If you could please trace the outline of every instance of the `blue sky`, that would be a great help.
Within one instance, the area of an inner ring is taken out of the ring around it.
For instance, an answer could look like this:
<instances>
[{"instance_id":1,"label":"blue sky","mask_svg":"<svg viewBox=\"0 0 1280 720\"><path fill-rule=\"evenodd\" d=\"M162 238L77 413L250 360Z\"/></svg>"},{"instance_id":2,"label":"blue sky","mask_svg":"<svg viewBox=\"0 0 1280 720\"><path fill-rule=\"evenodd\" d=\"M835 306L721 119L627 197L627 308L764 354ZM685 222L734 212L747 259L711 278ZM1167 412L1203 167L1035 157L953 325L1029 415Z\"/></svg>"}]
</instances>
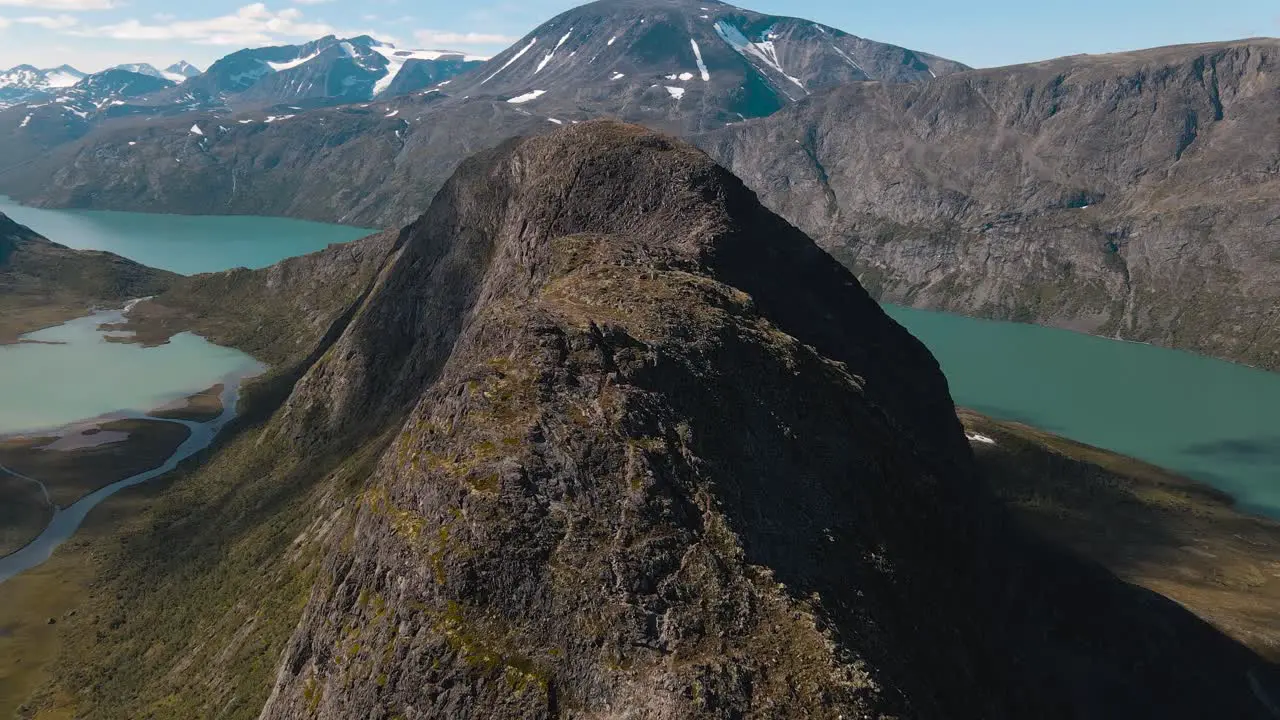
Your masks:
<instances>
[{"instance_id":1,"label":"blue sky","mask_svg":"<svg viewBox=\"0 0 1280 720\"><path fill-rule=\"evenodd\" d=\"M549 17L579 3L572 0L472 0L468 2L429 0L193 0L0 0L0 70L23 62L45 67L66 62L90 72L121 62L149 62L162 66L183 58L202 66L240 47L294 43L328 34L372 34L404 46L496 53ZM740 5L762 12L807 17L864 37L923 50L981 67L1017 63L1077 53L1097 53L1179 43L1280 35L1280 4L1275 0L1081 0L1068 3L1027 0L930 0L859 2L855 0L744 0Z\"/></svg>"}]
</instances>

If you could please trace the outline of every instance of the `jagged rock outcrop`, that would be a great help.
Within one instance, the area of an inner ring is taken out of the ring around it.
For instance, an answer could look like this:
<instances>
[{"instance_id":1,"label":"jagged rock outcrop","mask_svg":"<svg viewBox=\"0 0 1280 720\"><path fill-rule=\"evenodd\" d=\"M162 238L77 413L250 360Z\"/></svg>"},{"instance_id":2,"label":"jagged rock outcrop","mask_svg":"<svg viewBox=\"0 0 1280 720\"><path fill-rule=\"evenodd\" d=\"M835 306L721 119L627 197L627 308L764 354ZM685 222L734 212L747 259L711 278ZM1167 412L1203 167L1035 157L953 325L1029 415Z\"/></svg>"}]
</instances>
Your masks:
<instances>
[{"instance_id":1,"label":"jagged rock outcrop","mask_svg":"<svg viewBox=\"0 0 1280 720\"><path fill-rule=\"evenodd\" d=\"M1279 41L1260 39L1100 56L1078 56L1021 66L968 72L920 86L855 83L787 109L772 117L702 136L695 141L757 191L766 204L805 230L852 269L874 294L888 301L1068 327L1089 332L1184 348L1274 369L1280 367L1280 264L1275 251L1280 194Z\"/></svg>"}]
</instances>

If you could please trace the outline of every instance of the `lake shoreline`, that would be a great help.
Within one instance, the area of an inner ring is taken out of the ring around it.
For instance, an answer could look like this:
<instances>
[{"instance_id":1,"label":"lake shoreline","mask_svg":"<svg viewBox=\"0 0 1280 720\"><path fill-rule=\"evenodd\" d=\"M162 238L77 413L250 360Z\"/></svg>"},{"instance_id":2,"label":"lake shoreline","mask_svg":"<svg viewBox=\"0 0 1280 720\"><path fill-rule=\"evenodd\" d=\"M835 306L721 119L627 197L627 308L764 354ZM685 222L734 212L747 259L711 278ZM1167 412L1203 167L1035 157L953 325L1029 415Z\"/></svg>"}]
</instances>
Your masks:
<instances>
[{"instance_id":1,"label":"lake shoreline","mask_svg":"<svg viewBox=\"0 0 1280 720\"><path fill-rule=\"evenodd\" d=\"M120 480L160 466L190 435L189 429L173 420L207 423L216 420L224 411L221 396L227 386L219 383L207 389L161 406L140 417L121 417L121 412L73 423L60 428L0 436L0 497L7 511L0 514L0 559L20 550L36 538L50 522L55 508L68 507L86 496ZM39 483L45 489L43 494L31 482ZM106 442L95 440L107 435ZM91 437L87 446L79 446Z\"/></svg>"},{"instance_id":2,"label":"lake shoreline","mask_svg":"<svg viewBox=\"0 0 1280 720\"><path fill-rule=\"evenodd\" d=\"M0 586L7 580L42 564L52 557L58 547L72 538L91 512L99 505L119 492L166 475L191 458L197 456L215 443L221 430L237 416L237 408L242 384L256 376L256 372L247 371L234 377L226 378L220 396L223 409L217 418L206 422L197 422L180 419L162 419L136 414L129 418L134 428L165 429L164 435L172 438L171 428L186 428L186 435L159 465L141 470L95 489L66 506L54 502L56 509L49 523L36 538L16 551L0 558ZM151 458L141 462L135 453L123 453L118 457L126 462L126 467L118 472L137 470L137 465L148 464ZM85 472L74 464L69 472ZM95 462L92 469L96 472L99 463Z\"/></svg>"},{"instance_id":3,"label":"lake shoreline","mask_svg":"<svg viewBox=\"0 0 1280 720\"><path fill-rule=\"evenodd\" d=\"M957 413L970 437L980 476L1011 511L1015 519L1051 543L1097 562L1120 578L1175 600L1215 627L1248 646L1272 662L1280 662L1280 521L1241 509L1231 495L1202 482L1126 456L1057 436L1024 424L997 420L960 407Z\"/></svg>"}]
</instances>

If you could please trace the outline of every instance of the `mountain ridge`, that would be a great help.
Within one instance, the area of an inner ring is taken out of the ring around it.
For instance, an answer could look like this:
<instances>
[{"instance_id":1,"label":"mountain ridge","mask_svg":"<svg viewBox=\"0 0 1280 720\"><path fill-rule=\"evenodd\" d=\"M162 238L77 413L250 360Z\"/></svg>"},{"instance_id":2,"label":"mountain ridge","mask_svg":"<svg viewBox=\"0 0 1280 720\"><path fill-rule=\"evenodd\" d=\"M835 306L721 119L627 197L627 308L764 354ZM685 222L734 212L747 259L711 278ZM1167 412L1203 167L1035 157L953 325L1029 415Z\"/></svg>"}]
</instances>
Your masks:
<instances>
[{"instance_id":1,"label":"mountain ridge","mask_svg":"<svg viewBox=\"0 0 1280 720\"><path fill-rule=\"evenodd\" d=\"M1280 193L1275 147L1276 75L1269 71L1280 58L1280 40L1270 39L1180 46L1101 56L1074 57L968 73L915 89L888 85L849 85L768 119L695 138L697 143L747 181L770 207L802 227L856 272L878 297L895 302L997 318L1047 323L1098 334L1183 348L1271 369L1280 368L1280 319L1272 312L1280 269L1269 247L1270 206Z\"/></svg>"},{"instance_id":2,"label":"mountain ridge","mask_svg":"<svg viewBox=\"0 0 1280 720\"><path fill-rule=\"evenodd\" d=\"M58 676L81 714L129 718L141 705L178 718L220 710L231 717L330 718L407 714L493 718L583 716L639 707L658 718L835 715L883 717L1268 717L1250 686L1272 687L1269 666L1172 603L1120 583L1099 568L1050 550L1014 528L975 476L972 456L935 359L870 299L856 279L797 230L762 207L743 184L693 147L641 128L600 121L504 143L463 163L420 220L375 242L385 262L306 331L315 342L276 410L254 409L257 420L183 483L185 498L167 503L89 600L102 616L73 619L74 643ZM280 270L242 272L236 282L266 288Z\"/></svg>"}]
</instances>

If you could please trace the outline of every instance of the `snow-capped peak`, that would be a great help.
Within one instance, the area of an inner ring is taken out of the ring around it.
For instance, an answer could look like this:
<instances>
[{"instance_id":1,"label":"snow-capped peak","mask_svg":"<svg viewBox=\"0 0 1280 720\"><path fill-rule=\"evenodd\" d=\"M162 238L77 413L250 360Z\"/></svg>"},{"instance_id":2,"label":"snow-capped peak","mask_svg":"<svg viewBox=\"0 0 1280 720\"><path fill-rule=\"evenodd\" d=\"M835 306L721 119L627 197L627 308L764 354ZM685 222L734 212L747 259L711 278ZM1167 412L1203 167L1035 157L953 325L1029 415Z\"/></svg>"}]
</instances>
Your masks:
<instances>
[{"instance_id":1,"label":"snow-capped peak","mask_svg":"<svg viewBox=\"0 0 1280 720\"><path fill-rule=\"evenodd\" d=\"M39 90L70 87L87 75L68 65L63 65L56 68L46 69L39 69L29 65L20 65L9 70L0 73L0 87Z\"/></svg>"},{"instance_id":2,"label":"snow-capped peak","mask_svg":"<svg viewBox=\"0 0 1280 720\"><path fill-rule=\"evenodd\" d=\"M470 55L459 51L422 49L398 49L394 45L374 41L369 48L386 60L386 73L374 83L373 92L375 97L388 89L405 64L413 60L432 61L444 59L455 59L463 62L486 61L487 57Z\"/></svg>"}]
</instances>

